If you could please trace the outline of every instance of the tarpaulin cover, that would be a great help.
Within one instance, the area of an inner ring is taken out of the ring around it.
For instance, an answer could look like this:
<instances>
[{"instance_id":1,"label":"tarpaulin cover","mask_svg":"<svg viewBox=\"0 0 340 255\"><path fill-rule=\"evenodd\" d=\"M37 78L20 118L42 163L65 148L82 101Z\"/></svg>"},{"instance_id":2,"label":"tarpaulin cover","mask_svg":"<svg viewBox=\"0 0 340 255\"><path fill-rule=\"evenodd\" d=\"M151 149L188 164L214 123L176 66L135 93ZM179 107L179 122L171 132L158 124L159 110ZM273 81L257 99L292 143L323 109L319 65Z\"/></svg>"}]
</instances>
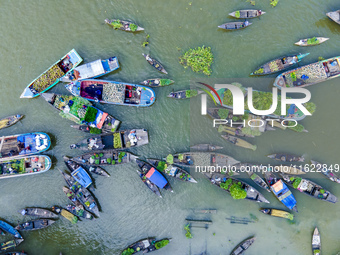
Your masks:
<instances>
[{"instance_id":1,"label":"tarpaulin cover","mask_svg":"<svg viewBox=\"0 0 340 255\"><path fill-rule=\"evenodd\" d=\"M5 231L9 233L17 238L22 238L22 237L19 232L10 225L7 223L3 221L0 221L0 228Z\"/></svg>"},{"instance_id":2,"label":"tarpaulin cover","mask_svg":"<svg viewBox=\"0 0 340 255\"><path fill-rule=\"evenodd\" d=\"M167 180L165 179L161 173L156 170L154 169L156 168L151 168L146 175L147 178L157 186L162 189L167 184Z\"/></svg>"},{"instance_id":3,"label":"tarpaulin cover","mask_svg":"<svg viewBox=\"0 0 340 255\"><path fill-rule=\"evenodd\" d=\"M72 176L84 187L86 188L90 186L92 183L91 177L88 174L82 167L78 167L75 171L72 172Z\"/></svg>"},{"instance_id":4,"label":"tarpaulin cover","mask_svg":"<svg viewBox=\"0 0 340 255\"><path fill-rule=\"evenodd\" d=\"M278 197L281 202L290 209L292 209L296 204L296 199L288 188L282 181L283 180L279 180L278 182L271 186L274 188L273 191ZM278 187L281 187L281 189L278 189Z\"/></svg>"}]
</instances>

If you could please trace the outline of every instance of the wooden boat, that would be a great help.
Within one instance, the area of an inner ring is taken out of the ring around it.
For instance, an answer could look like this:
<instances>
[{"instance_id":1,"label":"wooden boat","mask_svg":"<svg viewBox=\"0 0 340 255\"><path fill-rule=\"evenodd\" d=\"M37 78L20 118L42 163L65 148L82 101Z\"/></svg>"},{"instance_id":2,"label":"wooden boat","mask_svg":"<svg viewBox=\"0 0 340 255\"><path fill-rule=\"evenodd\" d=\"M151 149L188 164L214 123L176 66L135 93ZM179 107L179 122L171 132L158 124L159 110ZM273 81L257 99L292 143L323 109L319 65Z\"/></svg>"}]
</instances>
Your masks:
<instances>
[{"instance_id":1,"label":"wooden boat","mask_svg":"<svg viewBox=\"0 0 340 255\"><path fill-rule=\"evenodd\" d=\"M307 179L291 175L280 173L279 174L288 185L301 192L314 198L333 203L337 203L337 197L330 193L330 192L319 185Z\"/></svg>"},{"instance_id":2,"label":"wooden boat","mask_svg":"<svg viewBox=\"0 0 340 255\"><path fill-rule=\"evenodd\" d=\"M120 82L103 80L91 79L85 79L87 80L75 81L65 85L65 88L75 96L79 96L88 100L97 102L117 105L134 106L147 107L152 105L155 101L156 97L155 92L151 88L140 85L133 84Z\"/></svg>"},{"instance_id":3,"label":"wooden boat","mask_svg":"<svg viewBox=\"0 0 340 255\"><path fill-rule=\"evenodd\" d=\"M31 98L36 97L43 93L51 88L59 82L61 78L70 72L81 63L83 59L82 59L74 49L73 49L54 64L42 74L31 82L26 88L22 94L21 94L20 98Z\"/></svg>"},{"instance_id":4,"label":"wooden boat","mask_svg":"<svg viewBox=\"0 0 340 255\"><path fill-rule=\"evenodd\" d=\"M203 93L204 92L199 90L193 89L187 89L189 90L174 91L170 93L167 97L177 99L186 99L191 98Z\"/></svg>"},{"instance_id":5,"label":"wooden boat","mask_svg":"<svg viewBox=\"0 0 340 255\"><path fill-rule=\"evenodd\" d=\"M116 149L122 149L141 146L149 143L148 132L146 129L129 129L127 130L117 131L113 133L109 134L92 136L70 146L71 149L90 150Z\"/></svg>"},{"instance_id":6,"label":"wooden boat","mask_svg":"<svg viewBox=\"0 0 340 255\"><path fill-rule=\"evenodd\" d=\"M276 154L272 154L267 156L268 157L275 160L285 162L304 162L305 160L303 156L298 156L289 154L277 153Z\"/></svg>"},{"instance_id":7,"label":"wooden boat","mask_svg":"<svg viewBox=\"0 0 340 255\"><path fill-rule=\"evenodd\" d=\"M162 196L158 187L147 178L146 178L145 174L140 171L141 170L136 169L137 172L144 184L153 192L158 196L161 198L162 198Z\"/></svg>"},{"instance_id":8,"label":"wooden boat","mask_svg":"<svg viewBox=\"0 0 340 255\"><path fill-rule=\"evenodd\" d=\"M142 31L145 29L141 27L134 23L133 22L116 19L111 19L113 20L107 19L105 19L105 23L111 26L116 30L118 29L119 30L130 32L137 32Z\"/></svg>"},{"instance_id":9,"label":"wooden boat","mask_svg":"<svg viewBox=\"0 0 340 255\"><path fill-rule=\"evenodd\" d=\"M46 133L38 132L28 133L15 135L5 136L0 137L0 162L13 159L40 153L49 149L51 142L50 137Z\"/></svg>"},{"instance_id":10,"label":"wooden boat","mask_svg":"<svg viewBox=\"0 0 340 255\"><path fill-rule=\"evenodd\" d=\"M121 255L131 254L129 255L131 255L138 252L143 251L149 247L152 243L155 243L156 239L157 238L150 237L152 238L148 237L150 238L143 239L136 242L130 245L125 249L121 252Z\"/></svg>"},{"instance_id":11,"label":"wooden boat","mask_svg":"<svg viewBox=\"0 0 340 255\"><path fill-rule=\"evenodd\" d=\"M97 78L106 74L110 73L119 68L119 63L117 58L115 57L111 57L109 58L104 60L100 59L97 60L77 67L59 80L63 81L61 82L72 82L78 80L82 80L92 78Z\"/></svg>"},{"instance_id":12,"label":"wooden boat","mask_svg":"<svg viewBox=\"0 0 340 255\"><path fill-rule=\"evenodd\" d=\"M19 121L25 116L23 115L22 115L16 114L18 115L14 115L6 117L2 119L0 119L0 130L4 128L10 127L11 126L15 124Z\"/></svg>"},{"instance_id":13,"label":"wooden boat","mask_svg":"<svg viewBox=\"0 0 340 255\"><path fill-rule=\"evenodd\" d=\"M147 162L154 166L157 170L167 175L175 178L176 179L188 182L197 183L197 181L186 171L174 165L168 164L164 161L155 159L147 159Z\"/></svg>"},{"instance_id":14,"label":"wooden boat","mask_svg":"<svg viewBox=\"0 0 340 255\"><path fill-rule=\"evenodd\" d=\"M327 80L335 78L340 76L340 57L334 57L307 65L285 72L276 77L273 85L279 88L284 87L304 87L319 83Z\"/></svg>"},{"instance_id":15,"label":"wooden boat","mask_svg":"<svg viewBox=\"0 0 340 255\"><path fill-rule=\"evenodd\" d=\"M18 231L13 227L9 224L7 222L3 221L0 220L0 230L2 230L14 236L15 238L19 239L23 238L22 237Z\"/></svg>"},{"instance_id":16,"label":"wooden boat","mask_svg":"<svg viewBox=\"0 0 340 255\"><path fill-rule=\"evenodd\" d=\"M271 189L270 188L265 181L266 180L263 180L258 174L257 175L254 171L250 170L245 172L249 175L250 179L260 187L268 191L269 192L271 192Z\"/></svg>"},{"instance_id":17,"label":"wooden boat","mask_svg":"<svg viewBox=\"0 0 340 255\"><path fill-rule=\"evenodd\" d=\"M82 204L78 199L74 193L73 191L66 187L63 187L63 191L68 198L75 206L79 208L84 209L83 205Z\"/></svg>"},{"instance_id":18,"label":"wooden boat","mask_svg":"<svg viewBox=\"0 0 340 255\"><path fill-rule=\"evenodd\" d=\"M48 210L40 208L27 208L23 209L19 212L23 215L31 216L35 216L41 218L56 218L59 216L54 213Z\"/></svg>"},{"instance_id":19,"label":"wooden boat","mask_svg":"<svg viewBox=\"0 0 340 255\"><path fill-rule=\"evenodd\" d=\"M313 46L318 45L328 40L329 40L329 38L321 37L312 37L314 38L310 38L302 39L295 43L295 45L300 46Z\"/></svg>"},{"instance_id":20,"label":"wooden boat","mask_svg":"<svg viewBox=\"0 0 340 255\"><path fill-rule=\"evenodd\" d=\"M251 237L243 241L235 247L231 253L229 254L232 255L240 255L244 253L245 251L246 250L254 243L256 238L255 237Z\"/></svg>"},{"instance_id":21,"label":"wooden boat","mask_svg":"<svg viewBox=\"0 0 340 255\"><path fill-rule=\"evenodd\" d=\"M158 250L162 248L171 242L171 238L167 238L153 242L151 242L151 245L145 248L143 252L143 253L147 253Z\"/></svg>"},{"instance_id":22,"label":"wooden boat","mask_svg":"<svg viewBox=\"0 0 340 255\"><path fill-rule=\"evenodd\" d=\"M105 170L98 166L90 166L89 168L89 172L93 173L97 175L99 175L105 177L110 177L110 173L109 175Z\"/></svg>"},{"instance_id":23,"label":"wooden boat","mask_svg":"<svg viewBox=\"0 0 340 255\"><path fill-rule=\"evenodd\" d=\"M204 176L208 177L212 184L213 184L230 194L231 194L231 188L235 186L239 186L240 188L246 192L246 197L245 195L244 199L256 202L270 203L262 194L253 187L246 183L238 179L232 178L221 174L215 173L214 173L209 176L207 175ZM239 198L235 198L233 199L237 199Z\"/></svg>"},{"instance_id":24,"label":"wooden boat","mask_svg":"<svg viewBox=\"0 0 340 255\"><path fill-rule=\"evenodd\" d=\"M32 175L41 173L46 172L50 169L52 165L52 161L49 157L44 155L34 156L19 157L14 159L3 161L0 160L0 179Z\"/></svg>"},{"instance_id":25,"label":"wooden boat","mask_svg":"<svg viewBox=\"0 0 340 255\"><path fill-rule=\"evenodd\" d=\"M283 210L274 209L270 208L261 208L260 211L261 212L265 214L270 215L276 217L285 218L291 220L295 219L294 218L294 214L288 212Z\"/></svg>"},{"instance_id":26,"label":"wooden boat","mask_svg":"<svg viewBox=\"0 0 340 255\"><path fill-rule=\"evenodd\" d=\"M235 145L243 148L250 149L254 151L256 150L257 146L250 143L246 141L235 136L229 135L221 135L221 137Z\"/></svg>"},{"instance_id":27,"label":"wooden boat","mask_svg":"<svg viewBox=\"0 0 340 255\"><path fill-rule=\"evenodd\" d=\"M34 220L26 222L15 227L15 229L23 231L26 230L36 230L40 229L45 228L51 225L55 222L55 220L45 219L37 219L39 220Z\"/></svg>"},{"instance_id":28,"label":"wooden boat","mask_svg":"<svg viewBox=\"0 0 340 255\"><path fill-rule=\"evenodd\" d=\"M199 144L197 145L191 146L190 148L191 150L202 151L206 152L209 151L214 151L223 149L223 147L219 146L217 146L209 144Z\"/></svg>"},{"instance_id":29,"label":"wooden boat","mask_svg":"<svg viewBox=\"0 0 340 255\"><path fill-rule=\"evenodd\" d=\"M85 210L84 210L83 206L82 208L72 205L67 205L66 208L66 210L72 214L82 218L92 220L94 218L92 214ZM52 207L52 210L59 214L60 213L65 209L62 208L57 206L53 206L55 207Z\"/></svg>"},{"instance_id":30,"label":"wooden boat","mask_svg":"<svg viewBox=\"0 0 340 255\"><path fill-rule=\"evenodd\" d=\"M239 10L228 14L230 15L230 16L241 19L253 18L258 17L266 13L261 10Z\"/></svg>"},{"instance_id":31,"label":"wooden boat","mask_svg":"<svg viewBox=\"0 0 340 255\"><path fill-rule=\"evenodd\" d=\"M324 169L322 164L316 161L312 160L311 159L311 163L316 167L314 168L318 169L322 171L320 173L322 174L330 180L337 183L340 183L340 178L335 175L332 170L328 169Z\"/></svg>"},{"instance_id":32,"label":"wooden boat","mask_svg":"<svg viewBox=\"0 0 340 255\"><path fill-rule=\"evenodd\" d=\"M53 206L52 209L54 211L62 216L68 220L73 224L76 224L78 221L78 217L73 214L70 212L69 211L57 206Z\"/></svg>"},{"instance_id":33,"label":"wooden boat","mask_svg":"<svg viewBox=\"0 0 340 255\"><path fill-rule=\"evenodd\" d=\"M141 171L142 174L154 184L159 188L162 189L168 190L172 192L173 192L173 190L170 184L166 178L157 170L150 164L141 160L137 159L136 162Z\"/></svg>"},{"instance_id":34,"label":"wooden boat","mask_svg":"<svg viewBox=\"0 0 340 255\"><path fill-rule=\"evenodd\" d=\"M340 25L340 10L338 10L334 12L329 12L326 14L329 18L335 22Z\"/></svg>"},{"instance_id":35,"label":"wooden boat","mask_svg":"<svg viewBox=\"0 0 340 255\"><path fill-rule=\"evenodd\" d=\"M277 178L273 173L267 171L267 172L264 173L267 184L269 185L273 194L288 208L293 211L298 212L297 210L296 199L288 188L283 182L282 180Z\"/></svg>"},{"instance_id":36,"label":"wooden boat","mask_svg":"<svg viewBox=\"0 0 340 255\"><path fill-rule=\"evenodd\" d=\"M170 85L174 83L174 81L169 79L156 78L154 79L148 79L140 83L141 84L146 86L155 87L159 87L166 86Z\"/></svg>"},{"instance_id":37,"label":"wooden boat","mask_svg":"<svg viewBox=\"0 0 340 255\"><path fill-rule=\"evenodd\" d=\"M91 165L95 166L102 165L117 165L127 163L131 161L135 161L138 157L128 152L119 151L115 150L102 150L100 151L96 151L88 153L78 156L72 158L72 160L80 164L87 165Z\"/></svg>"},{"instance_id":38,"label":"wooden boat","mask_svg":"<svg viewBox=\"0 0 340 255\"><path fill-rule=\"evenodd\" d=\"M231 22L225 23L217 27L219 28L227 30L237 30L245 28L251 25L253 23L250 23L247 21L243 22Z\"/></svg>"},{"instance_id":39,"label":"wooden boat","mask_svg":"<svg viewBox=\"0 0 340 255\"><path fill-rule=\"evenodd\" d=\"M150 65L152 66L160 72L165 73L163 74L168 74L168 73L165 69L160 62L155 59L150 57L149 54L146 54L142 53L142 54Z\"/></svg>"},{"instance_id":40,"label":"wooden boat","mask_svg":"<svg viewBox=\"0 0 340 255\"><path fill-rule=\"evenodd\" d=\"M298 53L300 54L286 56L275 59L268 62L264 64L259 67L252 73L249 75L266 75L276 73L285 70L298 63L305 57L309 55L309 53L304 54Z\"/></svg>"},{"instance_id":41,"label":"wooden boat","mask_svg":"<svg viewBox=\"0 0 340 255\"><path fill-rule=\"evenodd\" d=\"M93 130L100 130L107 133L113 132L117 130L119 125L120 125L120 121L116 119L112 116L107 113L100 110L92 106L92 104L87 100L83 98L70 95L60 95L52 93L43 93L42 96L50 105L60 112L59 115L72 121L80 125L85 125L90 128L90 132Z\"/></svg>"},{"instance_id":42,"label":"wooden boat","mask_svg":"<svg viewBox=\"0 0 340 255\"><path fill-rule=\"evenodd\" d=\"M320 255L321 253L321 237L317 227L314 230L312 238L312 247L313 255Z\"/></svg>"},{"instance_id":43,"label":"wooden boat","mask_svg":"<svg viewBox=\"0 0 340 255\"><path fill-rule=\"evenodd\" d=\"M76 162L72 160L68 157L67 156L63 156L64 161L69 170L70 170L72 177L76 181L85 188L87 188L93 183L91 177L87 172L81 165ZM72 184L68 185L70 186L74 185ZM60 171L60 168L59 170L62 174L63 172Z\"/></svg>"},{"instance_id":44,"label":"wooden boat","mask_svg":"<svg viewBox=\"0 0 340 255\"><path fill-rule=\"evenodd\" d=\"M2 243L0 243L0 251L6 251L16 247L17 246L21 244L24 240L25 239L16 239Z\"/></svg>"}]
</instances>

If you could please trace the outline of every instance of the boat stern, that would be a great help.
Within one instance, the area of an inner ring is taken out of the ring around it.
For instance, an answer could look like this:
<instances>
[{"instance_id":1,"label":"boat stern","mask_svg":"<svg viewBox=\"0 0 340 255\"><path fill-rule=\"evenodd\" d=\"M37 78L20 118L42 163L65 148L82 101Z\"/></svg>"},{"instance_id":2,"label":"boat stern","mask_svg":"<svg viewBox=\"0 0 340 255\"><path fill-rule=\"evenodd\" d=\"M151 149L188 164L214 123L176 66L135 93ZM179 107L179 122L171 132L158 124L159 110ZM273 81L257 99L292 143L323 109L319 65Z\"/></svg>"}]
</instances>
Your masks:
<instances>
[{"instance_id":1,"label":"boat stern","mask_svg":"<svg viewBox=\"0 0 340 255\"><path fill-rule=\"evenodd\" d=\"M52 167L52 162L51 158L45 155L43 156L45 159L45 170L43 171L47 171L51 169L50 168Z\"/></svg>"},{"instance_id":2,"label":"boat stern","mask_svg":"<svg viewBox=\"0 0 340 255\"><path fill-rule=\"evenodd\" d=\"M75 81L71 82L65 85L65 87L72 95L76 96L80 96L80 90L81 82L79 81Z\"/></svg>"},{"instance_id":3,"label":"boat stern","mask_svg":"<svg viewBox=\"0 0 340 255\"><path fill-rule=\"evenodd\" d=\"M146 87L142 87L141 92L140 106L146 107L150 106L155 102L156 98L155 92L150 88Z\"/></svg>"},{"instance_id":4,"label":"boat stern","mask_svg":"<svg viewBox=\"0 0 340 255\"><path fill-rule=\"evenodd\" d=\"M284 79L283 74L281 74L277 76L275 80L273 85L279 88L280 90L282 87L286 87L286 83Z\"/></svg>"}]
</instances>

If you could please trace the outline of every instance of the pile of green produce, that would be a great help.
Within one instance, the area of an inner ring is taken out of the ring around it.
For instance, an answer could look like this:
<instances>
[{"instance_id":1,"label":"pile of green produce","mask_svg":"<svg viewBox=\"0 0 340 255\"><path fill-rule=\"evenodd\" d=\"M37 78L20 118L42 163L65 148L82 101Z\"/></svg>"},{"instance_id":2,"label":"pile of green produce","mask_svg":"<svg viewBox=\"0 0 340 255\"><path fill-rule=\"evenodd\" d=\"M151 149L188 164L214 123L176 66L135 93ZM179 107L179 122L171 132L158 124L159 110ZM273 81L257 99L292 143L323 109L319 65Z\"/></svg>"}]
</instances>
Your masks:
<instances>
[{"instance_id":1,"label":"pile of green produce","mask_svg":"<svg viewBox=\"0 0 340 255\"><path fill-rule=\"evenodd\" d=\"M115 19L112 23L111 21L111 25L112 25L114 29L118 29L122 27L123 25L118 18L116 21Z\"/></svg>"},{"instance_id":2,"label":"pile of green produce","mask_svg":"<svg viewBox=\"0 0 340 255\"><path fill-rule=\"evenodd\" d=\"M307 43L308 45L312 45L319 44L319 40L315 37L311 38L309 38L307 39Z\"/></svg>"},{"instance_id":3,"label":"pile of green produce","mask_svg":"<svg viewBox=\"0 0 340 255\"><path fill-rule=\"evenodd\" d=\"M238 18L240 18L240 11L236 11L235 13L235 17Z\"/></svg>"},{"instance_id":4,"label":"pile of green produce","mask_svg":"<svg viewBox=\"0 0 340 255\"><path fill-rule=\"evenodd\" d=\"M168 166L165 161L159 161L157 167L158 170L163 172L167 167Z\"/></svg>"},{"instance_id":5,"label":"pile of green produce","mask_svg":"<svg viewBox=\"0 0 340 255\"><path fill-rule=\"evenodd\" d=\"M87 108L87 109L84 119L85 122L90 123L95 121L96 120L97 112L98 114L98 109L95 108L91 106L90 106L88 107Z\"/></svg>"},{"instance_id":6,"label":"pile of green produce","mask_svg":"<svg viewBox=\"0 0 340 255\"><path fill-rule=\"evenodd\" d=\"M246 198L247 194L247 193L242 187L242 186L241 182L237 182L239 183L235 183L231 185L230 189L230 193L234 200L235 199L242 199Z\"/></svg>"},{"instance_id":7,"label":"pile of green produce","mask_svg":"<svg viewBox=\"0 0 340 255\"><path fill-rule=\"evenodd\" d=\"M165 239L163 240L161 240L155 243L155 247L156 249L160 249L166 246L169 242L169 240Z\"/></svg>"},{"instance_id":8,"label":"pile of green produce","mask_svg":"<svg viewBox=\"0 0 340 255\"><path fill-rule=\"evenodd\" d=\"M273 61L269 63L269 67L271 71L271 72L275 72L279 71L279 68L276 62L277 61Z\"/></svg>"},{"instance_id":9,"label":"pile of green produce","mask_svg":"<svg viewBox=\"0 0 340 255\"><path fill-rule=\"evenodd\" d=\"M115 133L113 134L114 138L114 148L117 149L122 148L121 137L120 133L118 132L119 133Z\"/></svg>"},{"instance_id":10,"label":"pile of green produce","mask_svg":"<svg viewBox=\"0 0 340 255\"><path fill-rule=\"evenodd\" d=\"M194 49L190 49L181 56L179 57L179 61L184 67L185 68L190 67L193 71L198 73L201 72L206 75L211 75L211 66L213 62L213 55L210 47L201 46L203 47L198 47Z\"/></svg>"},{"instance_id":11,"label":"pile of green produce","mask_svg":"<svg viewBox=\"0 0 340 255\"><path fill-rule=\"evenodd\" d=\"M166 86L171 84L173 82L169 79L160 79L160 86Z\"/></svg>"},{"instance_id":12,"label":"pile of green produce","mask_svg":"<svg viewBox=\"0 0 340 255\"><path fill-rule=\"evenodd\" d=\"M186 98L189 98L194 97L198 95L198 91L196 90L186 90L185 92L186 94Z\"/></svg>"},{"instance_id":13,"label":"pile of green produce","mask_svg":"<svg viewBox=\"0 0 340 255\"><path fill-rule=\"evenodd\" d=\"M101 134L102 132L102 130L97 128L90 127L90 134Z\"/></svg>"},{"instance_id":14,"label":"pile of green produce","mask_svg":"<svg viewBox=\"0 0 340 255\"><path fill-rule=\"evenodd\" d=\"M232 183L232 179L227 179L227 181L223 183L220 184L220 187L223 189L228 190L231 183Z\"/></svg>"},{"instance_id":15,"label":"pile of green produce","mask_svg":"<svg viewBox=\"0 0 340 255\"><path fill-rule=\"evenodd\" d=\"M298 189L297 188L301 182L302 180L302 178L298 177L290 177L290 181L293 181L293 184L292 185L294 189Z\"/></svg>"},{"instance_id":16,"label":"pile of green produce","mask_svg":"<svg viewBox=\"0 0 340 255\"><path fill-rule=\"evenodd\" d=\"M259 74L263 74L264 73L264 69L262 68L257 69L255 72L254 70L254 74L259 75Z\"/></svg>"},{"instance_id":17,"label":"pile of green produce","mask_svg":"<svg viewBox=\"0 0 340 255\"><path fill-rule=\"evenodd\" d=\"M169 164L173 164L173 160L174 158L172 154L169 154L166 158L166 162Z\"/></svg>"},{"instance_id":18,"label":"pile of green produce","mask_svg":"<svg viewBox=\"0 0 340 255\"><path fill-rule=\"evenodd\" d=\"M57 80L58 79L65 75L65 74L57 64L56 64L48 70L37 79L30 87L37 91L37 92L41 92L43 91L56 82Z\"/></svg>"},{"instance_id":19,"label":"pile of green produce","mask_svg":"<svg viewBox=\"0 0 340 255\"><path fill-rule=\"evenodd\" d=\"M130 23L129 26L130 30L133 32L137 30L138 26L136 24L132 23Z\"/></svg>"},{"instance_id":20,"label":"pile of green produce","mask_svg":"<svg viewBox=\"0 0 340 255\"><path fill-rule=\"evenodd\" d=\"M128 248L124 250L121 254L122 255L131 255L135 253L135 250L131 248Z\"/></svg>"}]
</instances>

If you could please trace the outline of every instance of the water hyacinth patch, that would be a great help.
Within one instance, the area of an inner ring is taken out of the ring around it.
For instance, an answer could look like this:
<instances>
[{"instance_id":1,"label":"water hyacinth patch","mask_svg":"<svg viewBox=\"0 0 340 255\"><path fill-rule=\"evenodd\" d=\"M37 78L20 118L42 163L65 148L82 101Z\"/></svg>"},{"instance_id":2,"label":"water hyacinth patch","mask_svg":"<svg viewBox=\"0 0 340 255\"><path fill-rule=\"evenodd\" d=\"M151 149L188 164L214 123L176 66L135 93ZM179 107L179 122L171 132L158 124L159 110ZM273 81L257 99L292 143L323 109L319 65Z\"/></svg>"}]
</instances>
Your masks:
<instances>
[{"instance_id":1,"label":"water hyacinth patch","mask_svg":"<svg viewBox=\"0 0 340 255\"><path fill-rule=\"evenodd\" d=\"M235 13L235 17L238 18L240 17L240 11L236 11Z\"/></svg>"},{"instance_id":2,"label":"water hyacinth patch","mask_svg":"<svg viewBox=\"0 0 340 255\"><path fill-rule=\"evenodd\" d=\"M204 74L209 76L212 72L211 70L211 66L213 62L213 55L210 47L201 46L203 47L198 47L194 49L190 49L183 54L183 55L179 57L179 61L184 67L185 68L190 67L194 72L198 73L202 72Z\"/></svg>"}]
</instances>

